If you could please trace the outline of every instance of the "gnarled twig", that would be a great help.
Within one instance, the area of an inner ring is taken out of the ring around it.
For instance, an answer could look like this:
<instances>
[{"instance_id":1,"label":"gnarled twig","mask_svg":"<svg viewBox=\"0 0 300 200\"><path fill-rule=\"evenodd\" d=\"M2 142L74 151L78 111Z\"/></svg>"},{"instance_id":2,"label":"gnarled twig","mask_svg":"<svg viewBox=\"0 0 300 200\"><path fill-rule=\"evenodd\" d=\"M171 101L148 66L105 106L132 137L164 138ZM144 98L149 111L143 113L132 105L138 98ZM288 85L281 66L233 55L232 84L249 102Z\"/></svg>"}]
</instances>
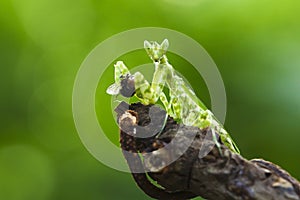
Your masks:
<instances>
[{"instance_id":1,"label":"gnarled twig","mask_svg":"<svg viewBox=\"0 0 300 200\"><path fill-rule=\"evenodd\" d=\"M144 127L151 123L149 115L149 110L151 106L145 106L141 104L126 105L125 103L121 103L116 110L118 114L119 124L121 129L127 131L121 131L120 143L125 157L130 168L134 172L132 174L139 187L147 194L153 198L160 199L188 199L198 196L208 199L229 200L241 200L245 199L254 200L300 200L300 186L299 182L275 164L260 159L256 159L248 161L240 155L234 153L222 144L220 149L214 146L205 149L211 149L203 158L203 147L210 147L213 142L206 138L211 138L211 134L209 130L204 130L194 127L182 126L169 117L162 132L149 138L137 138L126 133L135 131L137 127ZM181 156L169 165L161 168L162 162L156 162L172 159L178 152L182 152ZM179 128L182 133L178 138L173 149L164 148L178 135ZM143 163L139 154L143 154L156 151L154 158L143 157ZM156 109L157 115L157 119L164 120L160 108ZM162 188L153 185L149 180L147 175L157 182ZM145 169L144 173L134 173L138 169ZM147 169L160 169L154 172L146 172ZM186 151L184 144L190 144ZM157 151L163 148L167 150L161 151ZM140 135L144 134L135 132Z\"/></svg>"}]
</instances>

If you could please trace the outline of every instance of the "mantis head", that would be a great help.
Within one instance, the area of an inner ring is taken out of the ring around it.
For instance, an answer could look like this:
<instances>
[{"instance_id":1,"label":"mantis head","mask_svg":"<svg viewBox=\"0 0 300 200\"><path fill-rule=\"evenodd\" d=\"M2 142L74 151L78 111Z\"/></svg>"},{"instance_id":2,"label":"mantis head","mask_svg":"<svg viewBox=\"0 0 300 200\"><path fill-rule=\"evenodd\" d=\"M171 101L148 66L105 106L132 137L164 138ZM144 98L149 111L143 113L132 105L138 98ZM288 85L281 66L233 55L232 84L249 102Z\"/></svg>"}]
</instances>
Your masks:
<instances>
[{"instance_id":1,"label":"mantis head","mask_svg":"<svg viewBox=\"0 0 300 200\"><path fill-rule=\"evenodd\" d=\"M155 62L159 62L163 57L166 53L167 49L169 45L169 43L167 39L166 39L160 44L159 44L156 42L150 42L146 40L144 42L144 47L150 58Z\"/></svg>"}]
</instances>

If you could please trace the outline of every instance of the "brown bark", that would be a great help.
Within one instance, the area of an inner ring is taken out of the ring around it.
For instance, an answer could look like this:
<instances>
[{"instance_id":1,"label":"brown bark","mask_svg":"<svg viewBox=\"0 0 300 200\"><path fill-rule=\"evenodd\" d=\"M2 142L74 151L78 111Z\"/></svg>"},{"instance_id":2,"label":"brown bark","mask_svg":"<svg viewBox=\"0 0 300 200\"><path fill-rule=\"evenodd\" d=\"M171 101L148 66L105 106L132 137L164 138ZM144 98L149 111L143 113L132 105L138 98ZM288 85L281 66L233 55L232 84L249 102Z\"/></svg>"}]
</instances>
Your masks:
<instances>
[{"instance_id":1,"label":"brown bark","mask_svg":"<svg viewBox=\"0 0 300 200\"><path fill-rule=\"evenodd\" d=\"M206 199L233 200L300 200L300 186L299 182L275 164L260 159L248 160L239 155L232 152L218 140L221 145L219 149L212 140L212 133L209 129L200 131L200 128L184 126L176 123L173 119L169 117L163 127L161 132L157 131L156 135L146 138L138 138L134 136L147 135L149 130L160 126L154 126L153 121L157 120L164 121L165 112L155 107L150 120L149 113L150 106L145 106L141 104L126 105L125 103L121 103L116 110L118 114L119 124L122 130L120 134L120 141L123 152L135 180L140 188L147 194L153 198L158 199L190 199L199 195ZM162 168L162 164L178 157L177 159L169 165ZM150 177L159 184L159 186L153 185L148 178ZM150 157L145 153L155 152L154 156ZM172 148L165 148L174 141Z\"/></svg>"}]
</instances>

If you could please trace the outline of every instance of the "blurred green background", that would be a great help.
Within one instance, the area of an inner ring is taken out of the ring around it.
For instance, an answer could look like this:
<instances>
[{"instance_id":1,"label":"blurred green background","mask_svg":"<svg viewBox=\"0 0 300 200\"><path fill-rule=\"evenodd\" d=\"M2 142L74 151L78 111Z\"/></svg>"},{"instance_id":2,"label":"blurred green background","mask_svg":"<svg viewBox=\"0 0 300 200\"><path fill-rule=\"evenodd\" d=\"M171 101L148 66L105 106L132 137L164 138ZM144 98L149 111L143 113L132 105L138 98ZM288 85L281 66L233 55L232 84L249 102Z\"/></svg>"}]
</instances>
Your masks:
<instances>
[{"instance_id":1,"label":"blurred green background","mask_svg":"<svg viewBox=\"0 0 300 200\"><path fill-rule=\"evenodd\" d=\"M215 61L222 75L226 89L228 109L226 121L226 128L232 135L245 157L250 158L264 158L280 165L300 180L300 150L299 146L300 136L300 77L300 1L246 0L242 1L232 0L225 1L205 0L151 0L139 1L129 0L125 1L93 0L64 1L54 0L1 0L0 5L0 53L1 74L0 85L1 91L0 106L1 116L0 139L0 199L10 200L85 199L91 200L106 199L149 199L137 187L129 174L116 171L100 163L90 155L81 142L75 129L72 114L72 91L74 79L82 61L97 44L114 34L136 27L155 26L173 29L184 33L198 41L207 51ZM101 109L110 105L110 98L103 90L114 81L111 67L99 86L96 99L98 116L112 142L117 143L118 133L112 117L104 118ZM208 92L202 81L194 78L192 67L181 72L190 82L198 95L209 105ZM149 60L144 52L138 51L126 56L127 65L132 66Z\"/></svg>"}]
</instances>

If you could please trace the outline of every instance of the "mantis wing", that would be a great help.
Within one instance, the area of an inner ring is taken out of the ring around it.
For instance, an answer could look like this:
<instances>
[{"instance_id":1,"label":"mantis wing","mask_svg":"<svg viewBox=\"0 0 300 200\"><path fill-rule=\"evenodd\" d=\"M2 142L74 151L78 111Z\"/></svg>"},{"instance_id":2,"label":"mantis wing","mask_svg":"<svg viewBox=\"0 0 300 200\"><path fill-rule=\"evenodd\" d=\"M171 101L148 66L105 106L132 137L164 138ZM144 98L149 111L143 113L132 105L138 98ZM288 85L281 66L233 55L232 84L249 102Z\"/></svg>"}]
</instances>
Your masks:
<instances>
[{"instance_id":1,"label":"mantis wing","mask_svg":"<svg viewBox=\"0 0 300 200\"><path fill-rule=\"evenodd\" d=\"M107 88L106 93L107 93L111 95L118 95L120 91L121 86L118 84L115 83L111 85Z\"/></svg>"}]
</instances>

